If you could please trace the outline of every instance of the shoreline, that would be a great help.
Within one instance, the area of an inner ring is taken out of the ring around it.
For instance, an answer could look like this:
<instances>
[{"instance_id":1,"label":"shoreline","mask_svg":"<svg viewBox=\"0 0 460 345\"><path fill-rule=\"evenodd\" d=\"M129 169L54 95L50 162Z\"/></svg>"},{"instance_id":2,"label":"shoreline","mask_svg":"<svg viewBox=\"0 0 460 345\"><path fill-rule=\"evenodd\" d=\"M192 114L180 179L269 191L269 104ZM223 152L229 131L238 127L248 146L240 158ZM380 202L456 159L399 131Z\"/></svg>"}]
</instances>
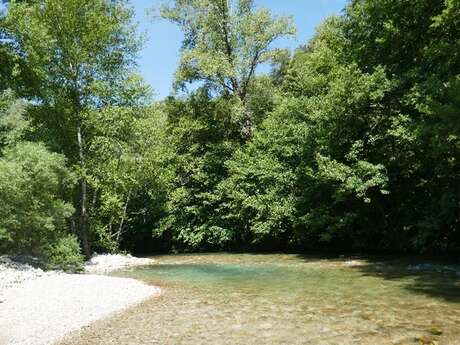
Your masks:
<instances>
[{"instance_id":1,"label":"shoreline","mask_svg":"<svg viewBox=\"0 0 460 345\"><path fill-rule=\"evenodd\" d=\"M69 274L57 271L51 271L45 272L25 264L20 264L1 257L0 264L0 345L47 345L55 343L70 333L88 325L95 321L127 309L161 293L161 289L134 279L113 277L93 273L107 273L117 269L142 265L151 264L154 260L117 255L104 255L95 257L85 265L85 274Z\"/></svg>"}]
</instances>

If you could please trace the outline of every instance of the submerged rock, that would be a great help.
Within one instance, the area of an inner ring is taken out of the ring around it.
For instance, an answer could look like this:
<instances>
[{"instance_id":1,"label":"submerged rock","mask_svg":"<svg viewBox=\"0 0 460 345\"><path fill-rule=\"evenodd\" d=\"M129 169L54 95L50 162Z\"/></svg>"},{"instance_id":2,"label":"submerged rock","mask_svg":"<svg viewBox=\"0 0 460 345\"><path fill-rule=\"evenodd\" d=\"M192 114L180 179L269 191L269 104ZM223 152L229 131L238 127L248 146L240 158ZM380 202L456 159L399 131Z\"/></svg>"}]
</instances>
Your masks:
<instances>
[{"instance_id":1,"label":"submerged rock","mask_svg":"<svg viewBox=\"0 0 460 345\"><path fill-rule=\"evenodd\" d=\"M443 333L440 329L434 328L429 329L428 331L430 334L438 336L443 334Z\"/></svg>"},{"instance_id":2,"label":"submerged rock","mask_svg":"<svg viewBox=\"0 0 460 345\"><path fill-rule=\"evenodd\" d=\"M438 343L436 340L429 336L422 336L420 337L416 337L415 340L417 342L420 344L425 345L438 345Z\"/></svg>"}]
</instances>

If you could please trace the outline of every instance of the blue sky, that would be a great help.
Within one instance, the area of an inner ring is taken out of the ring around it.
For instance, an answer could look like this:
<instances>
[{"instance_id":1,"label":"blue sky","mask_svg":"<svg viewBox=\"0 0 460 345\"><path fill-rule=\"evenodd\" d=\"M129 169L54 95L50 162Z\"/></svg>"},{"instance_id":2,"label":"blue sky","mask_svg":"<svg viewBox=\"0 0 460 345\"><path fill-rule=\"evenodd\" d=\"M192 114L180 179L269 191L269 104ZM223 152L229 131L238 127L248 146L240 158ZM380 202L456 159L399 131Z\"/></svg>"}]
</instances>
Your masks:
<instances>
[{"instance_id":1,"label":"blue sky","mask_svg":"<svg viewBox=\"0 0 460 345\"><path fill-rule=\"evenodd\" d=\"M176 69L179 57L179 50L182 37L181 33L176 26L163 20L159 19L153 21L147 14L147 9L156 8L166 0L131 0L135 9L140 31L146 34L147 40L139 57L139 72L153 88L157 99L161 99L170 94L173 76ZM282 47L288 47L293 49L304 43L312 36L317 25L328 16L334 14L340 14L347 1L345 0L255 0L256 6L268 8L276 15L292 15L298 31L295 39L278 41L275 46Z\"/></svg>"}]
</instances>

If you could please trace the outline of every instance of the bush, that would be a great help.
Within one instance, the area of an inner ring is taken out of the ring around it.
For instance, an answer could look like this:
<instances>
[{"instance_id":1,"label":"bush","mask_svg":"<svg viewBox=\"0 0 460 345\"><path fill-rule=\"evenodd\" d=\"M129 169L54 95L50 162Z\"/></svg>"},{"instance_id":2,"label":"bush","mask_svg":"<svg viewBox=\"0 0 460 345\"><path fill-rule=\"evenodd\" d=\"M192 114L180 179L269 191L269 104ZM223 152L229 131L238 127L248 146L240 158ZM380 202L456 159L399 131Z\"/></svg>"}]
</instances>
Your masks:
<instances>
[{"instance_id":1,"label":"bush","mask_svg":"<svg viewBox=\"0 0 460 345\"><path fill-rule=\"evenodd\" d=\"M54 269L61 269L65 271L77 272L83 270L84 257L81 253L81 251L78 240L74 235L67 235L61 238L60 238L54 243L49 246L46 251L47 259L47 268Z\"/></svg>"},{"instance_id":2,"label":"bush","mask_svg":"<svg viewBox=\"0 0 460 345\"><path fill-rule=\"evenodd\" d=\"M60 197L63 187L72 180L72 176L65 167L65 160L62 155L51 153L41 144L24 142L3 151L4 155L0 159L0 214L0 234L2 238L0 250L15 254L40 255L49 244L54 242L65 233L66 225L66 219L72 215L74 208Z\"/></svg>"},{"instance_id":3,"label":"bush","mask_svg":"<svg viewBox=\"0 0 460 345\"><path fill-rule=\"evenodd\" d=\"M63 155L51 152L41 143L25 141L24 137L28 130L30 125L23 117L24 107L9 94L0 95L0 248L0 252L16 255L34 256L40 259L49 257L51 265L74 269L81 268L82 259L80 256L78 243L74 237L66 235L67 220L75 211L71 204L65 201L65 193L70 190L75 181L74 174L66 167L67 163Z\"/></svg>"}]
</instances>

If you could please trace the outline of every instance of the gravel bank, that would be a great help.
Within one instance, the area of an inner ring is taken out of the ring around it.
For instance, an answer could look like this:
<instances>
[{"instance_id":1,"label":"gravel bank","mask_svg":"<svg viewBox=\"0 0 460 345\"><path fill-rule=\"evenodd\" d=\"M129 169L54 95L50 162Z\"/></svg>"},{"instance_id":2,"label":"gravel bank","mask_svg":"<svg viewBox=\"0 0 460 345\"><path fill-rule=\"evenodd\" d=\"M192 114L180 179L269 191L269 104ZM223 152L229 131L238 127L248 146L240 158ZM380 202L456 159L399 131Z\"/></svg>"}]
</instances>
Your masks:
<instances>
[{"instance_id":1,"label":"gravel bank","mask_svg":"<svg viewBox=\"0 0 460 345\"><path fill-rule=\"evenodd\" d=\"M0 256L0 304L4 299L4 295L6 291L10 289L18 286L27 281L36 279L42 277L59 274L59 272L54 271L46 272L42 270L31 266L27 264L19 263L12 261L9 257L5 256ZM1 309L1 303L0 306Z\"/></svg>"},{"instance_id":2,"label":"gravel bank","mask_svg":"<svg viewBox=\"0 0 460 345\"><path fill-rule=\"evenodd\" d=\"M134 257L130 255L110 254L94 255L90 260L86 262L85 267L85 273L106 273L115 270L128 267L154 264L156 262L152 259L148 258L140 258Z\"/></svg>"},{"instance_id":3,"label":"gravel bank","mask_svg":"<svg viewBox=\"0 0 460 345\"><path fill-rule=\"evenodd\" d=\"M2 257L0 263L0 345L39 345L52 344L67 334L89 324L94 321L138 303L161 292L159 288L131 279L111 277L89 274L68 274L57 272L45 272L23 264L13 263ZM128 265L119 266L113 265L103 268L100 263L91 265L95 272L105 272ZM130 266L137 264L147 264L130 256ZM111 258L106 257L103 262L121 262L119 257Z\"/></svg>"}]
</instances>

